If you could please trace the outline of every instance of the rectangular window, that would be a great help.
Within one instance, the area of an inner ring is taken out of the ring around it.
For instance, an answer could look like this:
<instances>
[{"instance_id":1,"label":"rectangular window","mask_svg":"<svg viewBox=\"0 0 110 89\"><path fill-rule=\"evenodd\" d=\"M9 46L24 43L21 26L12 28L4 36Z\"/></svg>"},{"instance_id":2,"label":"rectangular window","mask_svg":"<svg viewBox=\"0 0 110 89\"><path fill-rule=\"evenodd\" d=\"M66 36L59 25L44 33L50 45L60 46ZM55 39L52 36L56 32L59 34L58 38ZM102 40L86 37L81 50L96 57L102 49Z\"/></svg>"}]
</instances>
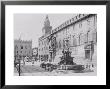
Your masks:
<instances>
[{"instance_id":1,"label":"rectangular window","mask_svg":"<svg viewBox=\"0 0 110 89\"><path fill-rule=\"evenodd\" d=\"M88 34L84 34L84 42L88 43L87 42L88 40L87 35Z\"/></svg>"},{"instance_id":2,"label":"rectangular window","mask_svg":"<svg viewBox=\"0 0 110 89\"><path fill-rule=\"evenodd\" d=\"M79 23L79 28L83 27L82 26L82 22Z\"/></svg>"},{"instance_id":3,"label":"rectangular window","mask_svg":"<svg viewBox=\"0 0 110 89\"><path fill-rule=\"evenodd\" d=\"M73 46L77 46L77 41L75 37L73 37Z\"/></svg>"},{"instance_id":4,"label":"rectangular window","mask_svg":"<svg viewBox=\"0 0 110 89\"><path fill-rule=\"evenodd\" d=\"M90 19L87 19L87 25L90 25Z\"/></svg>"},{"instance_id":5,"label":"rectangular window","mask_svg":"<svg viewBox=\"0 0 110 89\"><path fill-rule=\"evenodd\" d=\"M84 34L81 34L80 37L80 45L84 44L85 41Z\"/></svg>"}]
</instances>

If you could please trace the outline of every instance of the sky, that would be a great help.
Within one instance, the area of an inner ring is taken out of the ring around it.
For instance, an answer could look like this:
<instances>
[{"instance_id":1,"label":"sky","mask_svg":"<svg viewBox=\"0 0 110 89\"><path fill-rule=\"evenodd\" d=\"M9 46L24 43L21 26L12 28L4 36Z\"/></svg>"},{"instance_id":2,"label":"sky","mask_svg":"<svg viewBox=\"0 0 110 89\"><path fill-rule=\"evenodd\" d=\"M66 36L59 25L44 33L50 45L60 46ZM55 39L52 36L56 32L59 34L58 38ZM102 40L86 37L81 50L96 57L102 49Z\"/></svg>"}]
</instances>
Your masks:
<instances>
[{"instance_id":1,"label":"sky","mask_svg":"<svg viewBox=\"0 0 110 89\"><path fill-rule=\"evenodd\" d=\"M42 31L43 25L44 27L44 22L47 15L48 15L50 22L51 27L52 25L52 29L56 28L57 27L66 21L74 17L76 14L14 14L14 39L18 39L21 38L23 40L32 40L32 47L35 48L33 47L38 47L38 38L42 36L43 35Z\"/></svg>"}]
</instances>

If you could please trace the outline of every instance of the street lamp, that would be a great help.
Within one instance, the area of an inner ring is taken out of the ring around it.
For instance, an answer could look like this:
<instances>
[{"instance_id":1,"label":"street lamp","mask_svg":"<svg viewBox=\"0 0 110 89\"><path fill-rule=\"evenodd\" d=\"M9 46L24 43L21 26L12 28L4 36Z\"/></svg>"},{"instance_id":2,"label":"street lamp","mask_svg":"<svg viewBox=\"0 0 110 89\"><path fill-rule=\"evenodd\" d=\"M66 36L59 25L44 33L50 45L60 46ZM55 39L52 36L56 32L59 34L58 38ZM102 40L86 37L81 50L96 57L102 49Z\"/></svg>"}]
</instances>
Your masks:
<instances>
[{"instance_id":1,"label":"street lamp","mask_svg":"<svg viewBox=\"0 0 110 89\"><path fill-rule=\"evenodd\" d=\"M19 54L19 72L18 70L19 74L19 76L21 75L20 72L21 74L20 68L21 70L20 65L21 60L20 62L21 58L20 60L21 56Z\"/></svg>"},{"instance_id":2,"label":"street lamp","mask_svg":"<svg viewBox=\"0 0 110 89\"><path fill-rule=\"evenodd\" d=\"M92 60L93 53L94 49L94 45L92 40L90 44L91 46L91 62Z\"/></svg>"},{"instance_id":3,"label":"street lamp","mask_svg":"<svg viewBox=\"0 0 110 89\"><path fill-rule=\"evenodd\" d=\"M19 73L19 77L21 74L21 65L20 67L21 61L21 54L19 54L19 60L18 58L19 62L19 72L18 70ZM21 53L21 48L20 51Z\"/></svg>"}]
</instances>

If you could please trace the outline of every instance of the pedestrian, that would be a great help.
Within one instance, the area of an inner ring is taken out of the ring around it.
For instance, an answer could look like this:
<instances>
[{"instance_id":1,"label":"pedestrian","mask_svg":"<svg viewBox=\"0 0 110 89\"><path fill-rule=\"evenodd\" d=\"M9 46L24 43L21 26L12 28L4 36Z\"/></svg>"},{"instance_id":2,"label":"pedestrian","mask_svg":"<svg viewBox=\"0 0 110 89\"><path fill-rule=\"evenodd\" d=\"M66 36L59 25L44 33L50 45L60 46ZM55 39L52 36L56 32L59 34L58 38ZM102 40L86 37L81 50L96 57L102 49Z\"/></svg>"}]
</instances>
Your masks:
<instances>
[{"instance_id":1,"label":"pedestrian","mask_svg":"<svg viewBox=\"0 0 110 89\"><path fill-rule=\"evenodd\" d=\"M34 61L32 61L32 65L34 65Z\"/></svg>"},{"instance_id":2,"label":"pedestrian","mask_svg":"<svg viewBox=\"0 0 110 89\"><path fill-rule=\"evenodd\" d=\"M34 58L32 58L32 67L34 64Z\"/></svg>"}]
</instances>

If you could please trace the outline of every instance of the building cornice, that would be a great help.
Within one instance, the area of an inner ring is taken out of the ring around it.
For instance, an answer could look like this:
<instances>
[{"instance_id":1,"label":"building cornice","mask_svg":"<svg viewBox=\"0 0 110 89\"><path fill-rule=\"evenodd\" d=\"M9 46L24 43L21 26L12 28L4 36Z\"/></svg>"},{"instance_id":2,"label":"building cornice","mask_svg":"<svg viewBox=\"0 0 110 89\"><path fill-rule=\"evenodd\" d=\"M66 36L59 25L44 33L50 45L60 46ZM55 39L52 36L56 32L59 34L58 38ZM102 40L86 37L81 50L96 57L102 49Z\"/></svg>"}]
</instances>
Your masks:
<instances>
[{"instance_id":1,"label":"building cornice","mask_svg":"<svg viewBox=\"0 0 110 89\"><path fill-rule=\"evenodd\" d=\"M60 31L67 27L80 21L91 16L96 15L97 14L79 14L74 17L68 20L56 28L52 30L51 29L51 34L48 34L50 35L40 37L39 40L42 40Z\"/></svg>"}]
</instances>

